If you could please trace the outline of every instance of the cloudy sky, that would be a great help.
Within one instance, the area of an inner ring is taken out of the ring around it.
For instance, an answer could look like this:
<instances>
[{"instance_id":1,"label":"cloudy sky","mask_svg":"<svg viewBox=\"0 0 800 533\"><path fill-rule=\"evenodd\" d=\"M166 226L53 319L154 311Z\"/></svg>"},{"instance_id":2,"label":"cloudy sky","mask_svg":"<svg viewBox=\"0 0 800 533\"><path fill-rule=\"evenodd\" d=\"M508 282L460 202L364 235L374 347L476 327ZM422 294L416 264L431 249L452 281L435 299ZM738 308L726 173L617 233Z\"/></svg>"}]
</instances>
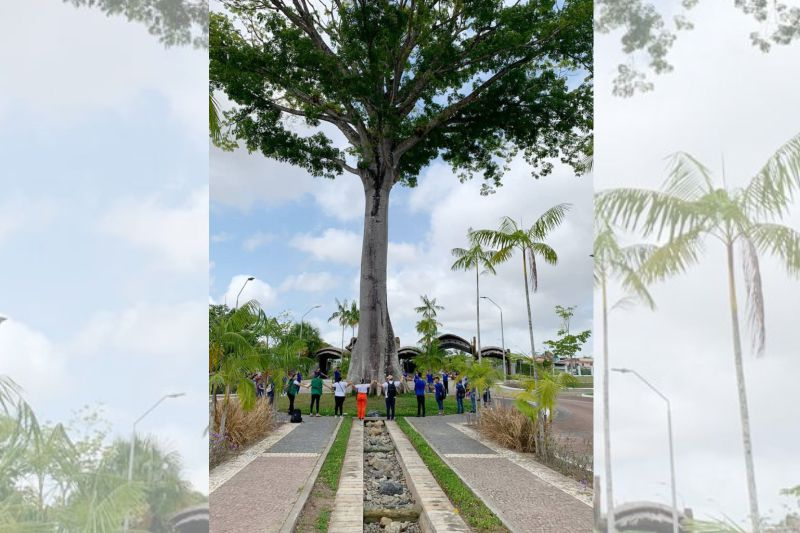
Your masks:
<instances>
[{"instance_id":1,"label":"cloudy sky","mask_svg":"<svg viewBox=\"0 0 800 533\"><path fill-rule=\"evenodd\" d=\"M346 174L334 180L315 179L302 170L243 150L227 153L212 147L210 156L211 236L211 301L232 305L248 274L257 279L246 285L239 302L256 298L270 314L289 310L296 320L317 303L323 307L310 313L306 319L320 329L325 340L338 347L341 343L341 327L327 320L335 310L335 299L357 300L364 204L363 189L357 176ZM539 266L540 286L532 298L534 332L537 351L542 349L544 340L554 339L559 321L554 312L554 305L577 305L572 329L591 328L591 249L592 185L590 177L575 177L569 168L558 167L550 177L534 180L527 165L521 160L514 162L496 195L480 196L480 179L462 184L447 165L438 160L424 170L415 189L396 188L391 192L388 298L393 327L403 346L417 344L415 311L422 293L434 298L445 308L440 314L443 330L471 339L476 334L474 272L452 272L451 248L467 246L467 229L497 228L501 216L511 216L528 227L547 209L561 202L574 204L563 225L552 233L550 243L560 256L558 266ZM500 266L496 276L481 275L481 292L503 307L506 346L516 352L530 353L525 306L521 257L517 255L509 262ZM481 301L482 346L501 345L500 314L489 302Z\"/></svg>"},{"instance_id":2,"label":"cloudy sky","mask_svg":"<svg viewBox=\"0 0 800 533\"><path fill-rule=\"evenodd\" d=\"M182 453L187 476L198 490L207 491L207 449L202 433L207 425L205 351L208 230L206 52L189 48L164 49L145 27L87 9L78 10L58 0L8 3L0 20L0 60L4 71L0 104L0 191L0 253L3 257L0 281L0 314L9 318L0 327L0 374L8 374L20 384L42 420L65 422L84 405L99 407L117 435L129 435L132 422L165 393L184 392L187 396L166 402L140 424L140 431L153 435L167 448Z\"/></svg>"},{"instance_id":3,"label":"cloudy sky","mask_svg":"<svg viewBox=\"0 0 800 533\"><path fill-rule=\"evenodd\" d=\"M750 46L748 34L756 28L752 21L733 8L733 2L700 3L691 15L696 30L680 35L671 56L675 72L655 79L655 92L623 100L611 96L611 81L621 57L618 36L596 36L596 149L595 184L598 189L621 186L658 187L664 178L664 157L678 150L688 151L714 171L720 180L723 156L729 186L742 186L781 145L800 132L800 79L786 66L799 64L800 46L777 47L767 56ZM652 289L658 308L654 313L640 309L611 313L609 337L611 366L635 368L672 399L679 505L693 508L700 516L720 518L725 514L739 521L747 519L747 496L735 381L723 251L716 242L709 242L702 264L688 274ZM797 359L796 326L800 282L787 276L773 260L761 260L766 305L767 349L762 360L745 351L745 365L759 498L762 515L783 516L790 499L779 497L779 490L800 484L800 463L796 458L800 435L800 404L795 400ZM666 419L663 402L631 376L611 374L612 446L616 503L645 499L669 503ZM785 222L800 230L800 212L796 209ZM596 469L602 473L602 448L597 446ZM598 415L596 441L602 442ZM745 301L740 277L740 301Z\"/></svg>"}]
</instances>

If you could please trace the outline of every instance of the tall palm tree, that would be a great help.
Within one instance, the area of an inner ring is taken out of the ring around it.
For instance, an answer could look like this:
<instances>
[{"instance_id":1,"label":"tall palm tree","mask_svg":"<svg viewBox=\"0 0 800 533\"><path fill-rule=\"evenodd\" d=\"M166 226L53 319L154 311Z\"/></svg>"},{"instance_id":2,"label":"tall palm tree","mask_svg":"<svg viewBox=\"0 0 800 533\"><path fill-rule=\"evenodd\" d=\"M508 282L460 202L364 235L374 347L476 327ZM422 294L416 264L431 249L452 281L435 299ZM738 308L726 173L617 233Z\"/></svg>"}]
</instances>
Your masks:
<instances>
[{"instance_id":1,"label":"tall palm tree","mask_svg":"<svg viewBox=\"0 0 800 533\"><path fill-rule=\"evenodd\" d=\"M740 256L747 297L746 311L751 332L752 348L757 357L763 355L765 342L764 302L758 255L767 254L779 259L791 276L800 276L800 232L777 222L787 213L800 186L800 134L778 150L744 188L731 189L726 186L724 174L722 187L715 187L709 170L693 157L685 153L677 153L672 158L667 178L661 190L617 189L601 192L597 199L598 208L603 215L629 230L642 232L644 236L668 237L666 244L659 246L642 266L643 278L652 281L659 281L684 272L699 262L705 241L711 236L722 243L726 252L726 263L734 358L752 527L754 533L761 531L751 443L750 424L743 367L738 304L736 294L734 261L736 253Z\"/></svg>"},{"instance_id":2,"label":"tall palm tree","mask_svg":"<svg viewBox=\"0 0 800 533\"><path fill-rule=\"evenodd\" d=\"M603 424L605 484L608 532L614 533L615 529L613 501L610 436L609 393L608 318L607 284L612 280L618 280L628 296L616 303L614 307L636 300L643 302L652 309L656 306L639 271L641 265L653 251L653 246L639 244L624 247L619 244L613 226L597 212L595 216L594 256L594 283L600 288L601 296L603 344L602 352L603 370Z\"/></svg>"},{"instance_id":3,"label":"tall palm tree","mask_svg":"<svg viewBox=\"0 0 800 533\"><path fill-rule=\"evenodd\" d=\"M422 314L423 318L430 319L436 319L439 311L444 310L444 307L437 304L436 298L430 298L426 295L421 295L420 298L422 303L423 304L415 308L415 312Z\"/></svg>"},{"instance_id":4,"label":"tall palm tree","mask_svg":"<svg viewBox=\"0 0 800 533\"><path fill-rule=\"evenodd\" d=\"M530 228L525 228L509 217L502 217L499 230L478 230L473 233L476 242L498 248L492 259L492 263L496 264L504 262L511 258L515 250L520 250L522 257L524 283L527 308L528 325L531 347L531 355L534 381L538 381L538 373L535 363L535 349L532 320L530 297L531 288L535 293L538 288L537 256L549 264L557 264L558 258L555 250L545 242L550 232L561 224L567 212L571 208L570 204L558 204L544 212Z\"/></svg>"},{"instance_id":5,"label":"tall palm tree","mask_svg":"<svg viewBox=\"0 0 800 533\"><path fill-rule=\"evenodd\" d=\"M337 310L329 317L328 322L331 322L337 320L342 329L341 349L344 351L344 335L345 329L349 324L349 314L350 310L348 302L346 299L341 302L337 298L335 298Z\"/></svg>"},{"instance_id":6,"label":"tall palm tree","mask_svg":"<svg viewBox=\"0 0 800 533\"><path fill-rule=\"evenodd\" d=\"M492 262L492 258L496 252L495 250L484 250L480 243L476 241L471 227L468 232L468 237L471 248L455 248L450 251L456 260L451 267L452 270L460 270L467 271L473 268L475 269L476 283L476 310L477 346L478 358L481 362L480 312L480 300L479 277L482 267L488 272L496 275L496 271Z\"/></svg>"},{"instance_id":7,"label":"tall palm tree","mask_svg":"<svg viewBox=\"0 0 800 533\"><path fill-rule=\"evenodd\" d=\"M360 320L360 313L358 308L357 303L354 298L352 302L347 314L347 318L348 324L351 328L352 337L355 337L355 329L358 325Z\"/></svg>"}]
</instances>

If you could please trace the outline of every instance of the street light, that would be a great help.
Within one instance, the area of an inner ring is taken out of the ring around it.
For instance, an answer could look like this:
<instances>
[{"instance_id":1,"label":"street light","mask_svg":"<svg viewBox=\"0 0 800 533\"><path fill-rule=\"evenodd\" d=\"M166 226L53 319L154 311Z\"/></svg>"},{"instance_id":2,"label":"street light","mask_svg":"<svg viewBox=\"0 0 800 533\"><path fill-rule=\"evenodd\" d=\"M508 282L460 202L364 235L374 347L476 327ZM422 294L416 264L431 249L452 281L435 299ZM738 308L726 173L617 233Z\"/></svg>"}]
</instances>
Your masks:
<instances>
[{"instance_id":1,"label":"street light","mask_svg":"<svg viewBox=\"0 0 800 533\"><path fill-rule=\"evenodd\" d=\"M136 434L136 425L166 399L177 398L185 395L185 393L166 394L162 397L138 418L133 425L130 448L128 470L128 484L132 484L134 455ZM129 524L129 515L126 514L124 522L123 532L127 533Z\"/></svg>"},{"instance_id":2,"label":"street light","mask_svg":"<svg viewBox=\"0 0 800 533\"><path fill-rule=\"evenodd\" d=\"M303 314L301 318L300 331L300 339L302 342L303 336L303 323L304 319L309 313L315 309L322 307L319 303L311 308L305 313Z\"/></svg>"},{"instance_id":3,"label":"street light","mask_svg":"<svg viewBox=\"0 0 800 533\"><path fill-rule=\"evenodd\" d=\"M237 293L236 304L235 309L238 309L238 305L239 297L244 289L247 283L255 279L253 276L249 276L243 284L238 294Z\"/></svg>"},{"instance_id":4,"label":"street light","mask_svg":"<svg viewBox=\"0 0 800 533\"><path fill-rule=\"evenodd\" d=\"M651 384L635 370L624 368L613 368L610 370L621 373L631 373L637 377L666 402L667 408L668 432L671 479L672 515L673 533L678 533L679 529L676 488L673 441L671 417L671 409L669 399Z\"/></svg>"},{"instance_id":5,"label":"street light","mask_svg":"<svg viewBox=\"0 0 800 533\"><path fill-rule=\"evenodd\" d=\"M501 326L501 340L503 356L503 375L504 383L507 379L506 368L506 356L504 340L503 310L499 305L490 298L486 296L480 297L489 301L493 304L498 308L500 312Z\"/></svg>"}]
</instances>

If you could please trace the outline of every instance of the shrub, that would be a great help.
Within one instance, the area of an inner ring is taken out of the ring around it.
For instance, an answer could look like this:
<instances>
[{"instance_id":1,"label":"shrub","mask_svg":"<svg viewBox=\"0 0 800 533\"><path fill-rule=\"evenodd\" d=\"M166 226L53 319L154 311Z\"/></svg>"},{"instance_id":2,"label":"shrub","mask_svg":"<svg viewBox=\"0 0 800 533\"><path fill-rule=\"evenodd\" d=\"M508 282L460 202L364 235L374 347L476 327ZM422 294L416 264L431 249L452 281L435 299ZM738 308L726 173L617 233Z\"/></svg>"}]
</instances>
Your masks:
<instances>
[{"instance_id":1,"label":"shrub","mask_svg":"<svg viewBox=\"0 0 800 533\"><path fill-rule=\"evenodd\" d=\"M260 398L251 411L245 411L241 406L236 398L230 398L226 423L226 433L224 441L228 447L243 447L265 436L274 426L276 422L276 417L274 411L270 409L267 398ZM218 430L224 402L220 400L214 423L212 427Z\"/></svg>"},{"instance_id":2,"label":"shrub","mask_svg":"<svg viewBox=\"0 0 800 533\"><path fill-rule=\"evenodd\" d=\"M513 407L506 406L499 404L481 410L478 420L478 430L484 435L504 447L522 452L532 453L536 452L536 441L537 423L535 419L530 418Z\"/></svg>"}]
</instances>

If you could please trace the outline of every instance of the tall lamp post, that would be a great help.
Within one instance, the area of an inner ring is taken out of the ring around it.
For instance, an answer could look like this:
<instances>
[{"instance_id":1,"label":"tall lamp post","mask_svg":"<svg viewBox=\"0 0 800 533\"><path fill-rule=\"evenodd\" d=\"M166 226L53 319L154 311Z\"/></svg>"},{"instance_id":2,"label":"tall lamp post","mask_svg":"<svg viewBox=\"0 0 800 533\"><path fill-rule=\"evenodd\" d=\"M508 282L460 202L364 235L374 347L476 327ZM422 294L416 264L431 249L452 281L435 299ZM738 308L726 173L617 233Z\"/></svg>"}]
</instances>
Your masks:
<instances>
[{"instance_id":1,"label":"tall lamp post","mask_svg":"<svg viewBox=\"0 0 800 533\"><path fill-rule=\"evenodd\" d=\"M168 394L163 396L136 420L133 425L130 448L128 470L128 484L132 484L135 445L136 435L136 425L157 407L166 399L177 398L185 395L185 393L176 393L174 394ZM123 531L127 533L129 525L129 515L126 514L124 522Z\"/></svg>"},{"instance_id":2,"label":"tall lamp post","mask_svg":"<svg viewBox=\"0 0 800 533\"><path fill-rule=\"evenodd\" d=\"M499 305L490 298L486 296L480 297L489 301L497 307L500 312L501 328L501 341L503 356L503 379L504 383L507 379L506 364L506 354L504 340L503 310Z\"/></svg>"},{"instance_id":3,"label":"tall lamp post","mask_svg":"<svg viewBox=\"0 0 800 533\"><path fill-rule=\"evenodd\" d=\"M301 318L300 329L300 340L304 339L303 338L303 323L306 316L311 312L316 309L321 307L321 305L317 304L304 313Z\"/></svg>"},{"instance_id":4,"label":"tall lamp post","mask_svg":"<svg viewBox=\"0 0 800 533\"><path fill-rule=\"evenodd\" d=\"M237 295L236 300L236 304L235 309L238 309L238 304L239 298L241 294L248 282L253 281L255 278L253 276L249 276L245 281Z\"/></svg>"},{"instance_id":5,"label":"tall lamp post","mask_svg":"<svg viewBox=\"0 0 800 533\"><path fill-rule=\"evenodd\" d=\"M671 408L669 399L637 372L635 370L624 368L612 368L611 370L616 372L633 374L665 401L667 408L668 436L669 444L670 469L671 475L671 489L673 533L679 533L679 528L677 502L676 480L675 476L674 455L671 415Z\"/></svg>"}]
</instances>

